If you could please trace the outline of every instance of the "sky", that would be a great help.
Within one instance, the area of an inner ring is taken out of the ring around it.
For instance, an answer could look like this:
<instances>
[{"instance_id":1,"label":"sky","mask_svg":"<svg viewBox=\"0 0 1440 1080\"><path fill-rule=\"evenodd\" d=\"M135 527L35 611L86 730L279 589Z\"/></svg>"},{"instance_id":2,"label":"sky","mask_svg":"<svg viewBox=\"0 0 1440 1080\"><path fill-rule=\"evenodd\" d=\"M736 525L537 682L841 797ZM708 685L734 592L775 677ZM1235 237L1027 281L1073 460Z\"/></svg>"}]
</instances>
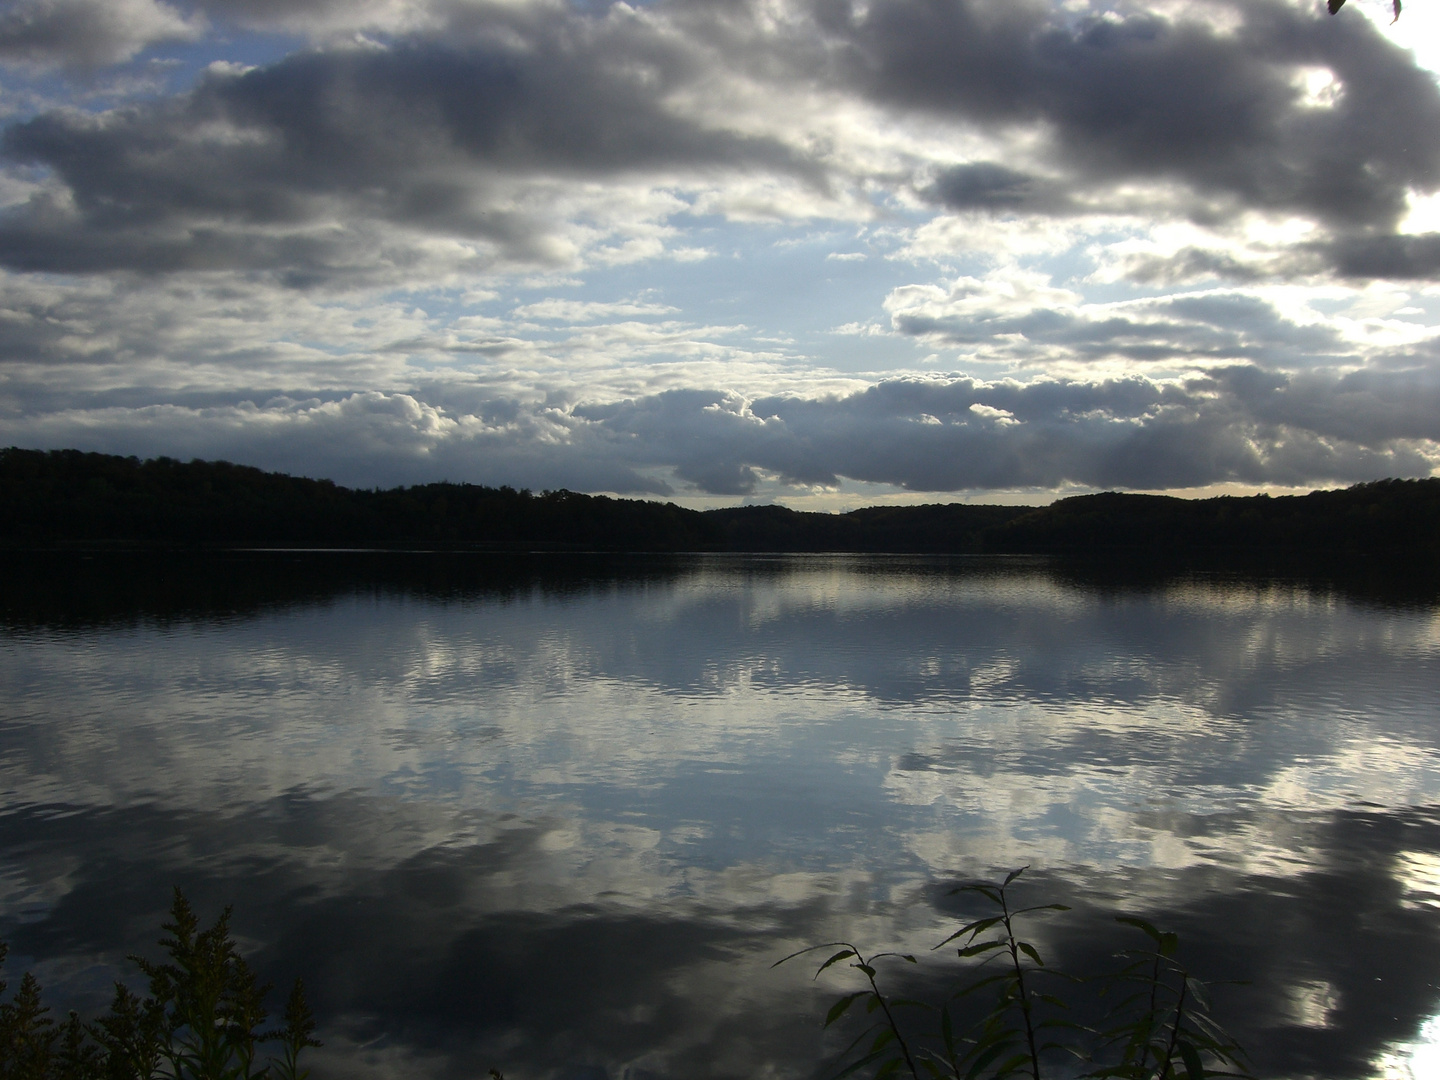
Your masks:
<instances>
[{"instance_id":1,"label":"sky","mask_svg":"<svg viewBox=\"0 0 1440 1080\"><path fill-rule=\"evenodd\" d=\"M1350 0L1335 17L1310 0L0 0L0 445L226 460L367 487L445 480L669 499L693 507L772 501L805 509L962 500L1038 502L1081 491L1281 492L1435 473L1440 448L1440 0L1413 0L1392 25L1389 0Z\"/></svg>"}]
</instances>

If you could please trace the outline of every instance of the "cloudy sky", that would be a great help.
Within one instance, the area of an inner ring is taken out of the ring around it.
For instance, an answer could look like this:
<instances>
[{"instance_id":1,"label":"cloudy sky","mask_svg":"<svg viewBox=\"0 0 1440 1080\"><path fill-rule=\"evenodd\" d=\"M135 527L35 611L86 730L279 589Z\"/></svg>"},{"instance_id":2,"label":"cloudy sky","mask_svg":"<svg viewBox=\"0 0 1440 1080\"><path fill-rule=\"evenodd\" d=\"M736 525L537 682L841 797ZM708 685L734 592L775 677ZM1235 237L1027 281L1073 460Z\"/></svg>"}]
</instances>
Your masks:
<instances>
[{"instance_id":1,"label":"cloudy sky","mask_svg":"<svg viewBox=\"0 0 1440 1080\"><path fill-rule=\"evenodd\" d=\"M811 509L958 498L1045 500L1050 494L1104 488L1193 492L1303 488L1433 472L1440 448L1440 0L1415 0L1392 27L1387 0L1353 0L1334 18L1308 0L0 0L0 445L217 458L364 485L454 480L673 498L694 506L773 500Z\"/></svg>"}]
</instances>

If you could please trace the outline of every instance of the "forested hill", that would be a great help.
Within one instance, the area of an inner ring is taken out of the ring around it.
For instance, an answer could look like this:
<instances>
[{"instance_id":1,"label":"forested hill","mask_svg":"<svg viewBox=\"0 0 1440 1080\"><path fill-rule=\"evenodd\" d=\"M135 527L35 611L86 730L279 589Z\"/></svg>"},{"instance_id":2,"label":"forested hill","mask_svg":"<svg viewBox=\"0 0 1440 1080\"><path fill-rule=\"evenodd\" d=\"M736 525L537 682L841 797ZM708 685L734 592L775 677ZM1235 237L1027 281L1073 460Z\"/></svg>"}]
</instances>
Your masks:
<instances>
[{"instance_id":1,"label":"forested hill","mask_svg":"<svg viewBox=\"0 0 1440 1080\"><path fill-rule=\"evenodd\" d=\"M953 504L869 508L836 515L797 512L769 505L698 512L659 502L445 483L369 491L219 462L150 460L68 451L34 451L0 449L0 543L13 549L65 546L311 546L316 547L429 546L466 548L661 551L827 551L1185 556L1306 553L1434 559L1440 552L1440 480L1389 480L1295 497L1230 497L1196 500L1110 493L1064 499L1040 508Z\"/></svg>"}]
</instances>

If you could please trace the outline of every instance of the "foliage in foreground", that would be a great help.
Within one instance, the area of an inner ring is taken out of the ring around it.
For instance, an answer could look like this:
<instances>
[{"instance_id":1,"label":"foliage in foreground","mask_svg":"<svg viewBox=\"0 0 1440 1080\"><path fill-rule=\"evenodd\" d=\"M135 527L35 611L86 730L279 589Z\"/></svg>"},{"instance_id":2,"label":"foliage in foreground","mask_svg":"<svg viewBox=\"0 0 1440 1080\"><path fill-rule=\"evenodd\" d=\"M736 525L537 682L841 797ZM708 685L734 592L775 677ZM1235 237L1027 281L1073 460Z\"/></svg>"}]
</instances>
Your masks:
<instances>
[{"instance_id":1,"label":"foliage in foreground","mask_svg":"<svg viewBox=\"0 0 1440 1080\"><path fill-rule=\"evenodd\" d=\"M876 962L889 959L918 964L913 955L893 953L866 954L849 942L829 942L792 953L776 965L819 950L836 949L818 968L815 976L844 961L862 977L862 988L842 995L829 1009L824 1026L833 1026L859 1005L873 1018L842 1053L843 1067L837 1078L872 1069L877 1080L904 1072L915 1080L1005 1080L1015 1076L1041 1080L1048 1073L1099 1080L1202 1080L1206 1077L1249 1077L1241 1048L1211 1018L1203 986L1177 962L1178 937L1141 919L1121 916L1117 921L1145 934L1147 945L1118 953L1119 969L1098 979L1080 980L1048 968L1035 945L1019 935L1017 919L1069 909L1054 903L1013 909L1007 890L1026 868L1012 871L1001 884L974 884L954 891L978 893L995 911L960 928L934 948L955 945L968 973L942 1002L934 1004L892 996L882 991ZM1069 1004L1060 993L1066 986L1094 991L1104 1009L1104 1021L1092 1027L1069 1018ZM991 996L989 1008L963 1028L956 1024L965 1000Z\"/></svg>"},{"instance_id":2,"label":"foliage in foreground","mask_svg":"<svg viewBox=\"0 0 1440 1080\"><path fill-rule=\"evenodd\" d=\"M26 973L12 999L0 1002L0 1080L304 1080L309 1071L299 1067L298 1059L304 1048L321 1045L313 1036L316 1025L298 978L288 996L280 1028L268 1029L264 999L272 987L260 984L228 933L231 910L227 907L212 927L202 930L188 902L177 887L161 944L169 958L163 964L130 957L148 980L148 992L142 998L117 981L109 1012L89 1023L73 1013L57 1024L41 1001L41 988L32 974ZM0 963L7 948L0 942ZM261 1062L262 1047L271 1051ZM0 980L0 997L7 985Z\"/></svg>"},{"instance_id":3,"label":"foliage in foreground","mask_svg":"<svg viewBox=\"0 0 1440 1080\"><path fill-rule=\"evenodd\" d=\"M1145 934L1147 944L1117 953L1118 969L1098 979L1079 980L1047 967L1034 943L1019 935L1017 920L1067 908L1059 903L1012 908L1009 887L1025 870L1021 867L998 884L981 883L954 891L976 893L994 907L993 913L966 924L934 948L956 945L958 958L967 962L967 976L938 1005L905 999L882 991L877 963L890 959L919 963L912 954L866 954L848 941L812 946L783 958L777 965L823 949L834 949L815 974L844 963L863 977L862 988L840 996L826 1014L826 1028L854 1016L860 1005L873 1018L843 1053L842 1077L870 1069L878 1080L905 1072L914 1080L1042 1080L1047 1073L1090 1080L1193 1080L1249 1077L1240 1047L1211 1018L1203 987L1177 961L1178 937L1136 917L1117 920ZM317 1045L314 1020L297 979L285 1005L282 1026L268 1030L264 998L272 987L260 984L229 936L229 907L204 931L178 888L161 944L170 959L162 964L131 956L149 983L143 998L117 982L109 1013L87 1023L74 1012L57 1024L41 1001L39 983L27 972L10 1001L0 980L0 1080L306 1080L298 1060L303 1049ZM1059 993L1066 985L1095 991L1107 1007L1101 1024L1090 1026L1068 1018L1069 1004ZM977 1017L962 1003L989 997L990 1006Z\"/></svg>"}]
</instances>

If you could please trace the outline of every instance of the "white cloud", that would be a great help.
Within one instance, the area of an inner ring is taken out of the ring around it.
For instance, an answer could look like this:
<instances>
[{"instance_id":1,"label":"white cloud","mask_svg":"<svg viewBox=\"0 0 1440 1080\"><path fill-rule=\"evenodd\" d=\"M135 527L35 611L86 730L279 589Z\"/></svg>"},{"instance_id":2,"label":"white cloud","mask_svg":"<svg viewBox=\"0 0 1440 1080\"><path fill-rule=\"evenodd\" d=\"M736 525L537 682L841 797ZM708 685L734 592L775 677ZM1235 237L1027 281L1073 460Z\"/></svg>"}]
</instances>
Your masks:
<instances>
[{"instance_id":1,"label":"white cloud","mask_svg":"<svg viewBox=\"0 0 1440 1080\"><path fill-rule=\"evenodd\" d=\"M513 313L517 318L570 323L588 323L629 316L657 316L677 313L677 309L663 304L639 302L605 302L568 300L549 298L517 307Z\"/></svg>"}]
</instances>

